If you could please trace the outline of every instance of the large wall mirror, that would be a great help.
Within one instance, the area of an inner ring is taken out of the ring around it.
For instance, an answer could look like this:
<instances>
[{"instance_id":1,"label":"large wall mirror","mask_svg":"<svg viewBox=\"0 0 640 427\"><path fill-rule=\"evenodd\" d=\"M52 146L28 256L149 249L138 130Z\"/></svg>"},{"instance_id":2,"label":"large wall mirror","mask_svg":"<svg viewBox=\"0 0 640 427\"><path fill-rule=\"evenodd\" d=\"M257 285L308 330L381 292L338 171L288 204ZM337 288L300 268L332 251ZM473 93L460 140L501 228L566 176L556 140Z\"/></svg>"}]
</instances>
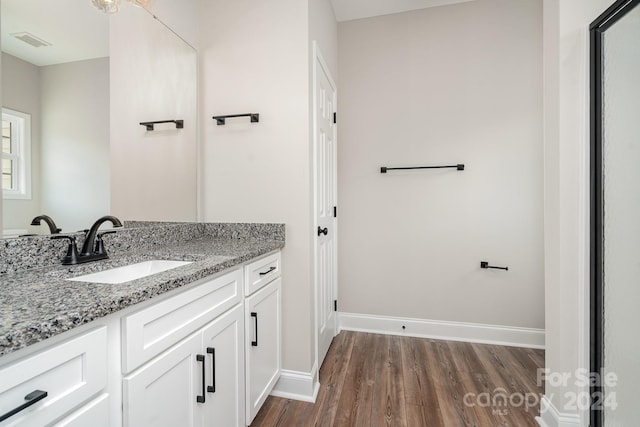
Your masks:
<instances>
[{"instance_id":1,"label":"large wall mirror","mask_svg":"<svg viewBox=\"0 0 640 427\"><path fill-rule=\"evenodd\" d=\"M591 113L591 155L592 199L591 222L591 371L599 374L592 388L591 427L638 425L636 400L637 386L640 382L640 341L637 336L640 323L640 235L640 192L637 187L640 179L640 70L640 0L619 0L591 25Z\"/></svg>"},{"instance_id":2,"label":"large wall mirror","mask_svg":"<svg viewBox=\"0 0 640 427\"><path fill-rule=\"evenodd\" d=\"M116 14L104 14L93 7L90 0L1 0L3 141L2 177L3 189L2 218L3 238L23 234L49 234L47 225L31 226L32 218L42 214L51 216L63 233L87 229L100 215L113 214L124 220L196 221L196 50L149 12L123 1ZM182 119L184 128L162 124L149 131L140 122Z\"/></svg>"}]
</instances>

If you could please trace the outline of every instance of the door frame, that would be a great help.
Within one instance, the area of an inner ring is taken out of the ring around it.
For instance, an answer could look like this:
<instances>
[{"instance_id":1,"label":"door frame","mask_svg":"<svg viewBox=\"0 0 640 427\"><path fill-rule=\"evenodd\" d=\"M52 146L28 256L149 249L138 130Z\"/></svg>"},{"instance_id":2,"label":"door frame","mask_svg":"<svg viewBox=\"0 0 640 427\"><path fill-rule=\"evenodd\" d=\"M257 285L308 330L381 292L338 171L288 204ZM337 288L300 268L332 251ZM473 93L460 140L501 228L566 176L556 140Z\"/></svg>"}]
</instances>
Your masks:
<instances>
[{"instance_id":1,"label":"door frame","mask_svg":"<svg viewBox=\"0 0 640 427\"><path fill-rule=\"evenodd\" d=\"M613 25L639 4L640 0L618 0L589 25L590 39L590 191L591 195L590 200L590 372L599 374L602 379L604 363L604 332L603 243L604 234L603 211L603 182L602 178L603 166L603 71L603 38L605 31ZM602 408L590 407L590 427L603 427L603 413ZM604 389L600 383L590 387L590 394L592 402L603 393ZM599 401L604 401L605 396Z\"/></svg>"},{"instance_id":2,"label":"door frame","mask_svg":"<svg viewBox=\"0 0 640 427\"><path fill-rule=\"evenodd\" d=\"M316 214L317 210L317 182L316 184L318 163L317 154L317 131L318 127L317 118L318 103L317 96L318 66L320 66L326 75L334 91L334 107L337 112L337 86L325 61L317 42L315 39L312 43L312 94L311 101L313 105L312 112L312 132L313 136L312 153L312 213L312 240L313 272L314 294L314 323L315 361L312 374L314 375L318 383L320 366L319 355L319 300L319 284L317 278L318 276L316 235L315 231L318 227L318 223ZM338 285L337 263L338 255L338 250L337 246L338 232L337 218L334 218L333 237L335 246L334 255L334 294L337 299ZM337 201L337 125L334 127L335 159L334 193ZM334 330L337 332L338 326L337 311L336 310Z\"/></svg>"}]
</instances>

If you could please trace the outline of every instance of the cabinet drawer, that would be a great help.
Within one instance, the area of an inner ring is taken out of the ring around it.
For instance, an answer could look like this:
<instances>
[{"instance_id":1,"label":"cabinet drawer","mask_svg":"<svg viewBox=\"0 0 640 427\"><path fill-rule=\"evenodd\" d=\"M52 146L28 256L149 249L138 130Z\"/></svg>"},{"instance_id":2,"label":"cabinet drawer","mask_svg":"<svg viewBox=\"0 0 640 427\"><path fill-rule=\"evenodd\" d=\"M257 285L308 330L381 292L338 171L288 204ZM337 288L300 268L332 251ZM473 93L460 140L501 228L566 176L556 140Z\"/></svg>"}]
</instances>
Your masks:
<instances>
[{"instance_id":1,"label":"cabinet drawer","mask_svg":"<svg viewBox=\"0 0 640 427\"><path fill-rule=\"evenodd\" d=\"M262 287L281 275L281 256L279 251L278 253L262 258L245 266L245 294L246 296L250 295Z\"/></svg>"},{"instance_id":2,"label":"cabinet drawer","mask_svg":"<svg viewBox=\"0 0 640 427\"><path fill-rule=\"evenodd\" d=\"M176 343L242 300L242 270L238 269L232 272L211 280L205 279L202 284L124 318L122 322L123 366L123 373L128 373Z\"/></svg>"},{"instance_id":3,"label":"cabinet drawer","mask_svg":"<svg viewBox=\"0 0 640 427\"><path fill-rule=\"evenodd\" d=\"M30 356L0 370L0 416L26 403L25 396L37 390L47 392L47 397L1 422L0 426L38 426L48 424L74 409L106 387L107 379L107 327L102 327L45 350L35 355Z\"/></svg>"},{"instance_id":4,"label":"cabinet drawer","mask_svg":"<svg viewBox=\"0 0 640 427\"><path fill-rule=\"evenodd\" d=\"M72 414L61 421L54 424L54 427L84 427L88 426L95 427L109 427L109 405L108 394L103 394L98 398L91 402L86 404Z\"/></svg>"}]
</instances>

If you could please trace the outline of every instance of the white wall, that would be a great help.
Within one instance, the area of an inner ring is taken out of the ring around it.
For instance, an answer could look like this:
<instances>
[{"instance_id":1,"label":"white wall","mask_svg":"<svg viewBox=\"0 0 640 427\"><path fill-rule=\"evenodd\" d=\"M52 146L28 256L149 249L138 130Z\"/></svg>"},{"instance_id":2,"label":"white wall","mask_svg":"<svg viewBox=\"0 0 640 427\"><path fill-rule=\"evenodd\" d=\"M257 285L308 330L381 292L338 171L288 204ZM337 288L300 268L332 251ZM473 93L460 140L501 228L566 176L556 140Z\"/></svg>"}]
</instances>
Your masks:
<instances>
[{"instance_id":1,"label":"white wall","mask_svg":"<svg viewBox=\"0 0 640 427\"><path fill-rule=\"evenodd\" d=\"M542 10L540 1L485 0L339 23L338 179L339 197L339 297L342 312L534 328L544 328L542 177ZM466 171L440 170L380 173L380 166L446 165L464 163ZM508 272L480 269L480 261L510 268Z\"/></svg>"},{"instance_id":2,"label":"white wall","mask_svg":"<svg viewBox=\"0 0 640 427\"><path fill-rule=\"evenodd\" d=\"M197 14L197 7L198 0L154 0L149 3L148 10L174 31L190 45L197 48L198 38L198 31L196 23L198 19Z\"/></svg>"},{"instance_id":3,"label":"white wall","mask_svg":"<svg viewBox=\"0 0 640 427\"><path fill-rule=\"evenodd\" d=\"M197 53L163 25L154 19L143 8L123 7L120 12L110 17L111 105L111 212L123 220L135 220L196 221L196 184L197 116L196 111ZM177 130L173 124L156 125L156 130L147 132L138 122L183 119L185 128Z\"/></svg>"},{"instance_id":4,"label":"white wall","mask_svg":"<svg viewBox=\"0 0 640 427\"><path fill-rule=\"evenodd\" d=\"M545 395L555 410L549 410L541 416L548 426L588 425L588 409L579 410L570 405L572 396L589 390L575 384L575 369L589 367L589 331L588 327L589 309L589 236L588 231L589 193L589 95L589 50L588 25L611 4L612 0L544 0L544 109L545 195L544 199L545 277L546 368L553 372L571 374L571 380L565 385L545 384Z\"/></svg>"},{"instance_id":5,"label":"white wall","mask_svg":"<svg viewBox=\"0 0 640 427\"><path fill-rule=\"evenodd\" d=\"M40 124L41 111L40 76L39 67L8 54L2 52L2 106L31 115L31 182L32 188L31 199L20 200L12 199L4 200L2 216L5 229L22 229L31 232L37 232L38 228L29 226L32 219L41 213L40 194L40 137L41 133Z\"/></svg>"},{"instance_id":6,"label":"white wall","mask_svg":"<svg viewBox=\"0 0 640 427\"><path fill-rule=\"evenodd\" d=\"M50 215L64 232L76 231L89 227L94 220L109 213L109 180L110 176L109 161L109 58L94 59L41 67L40 76L42 123L41 160L41 212Z\"/></svg>"},{"instance_id":7,"label":"white wall","mask_svg":"<svg viewBox=\"0 0 640 427\"><path fill-rule=\"evenodd\" d=\"M338 70L338 26L330 0L308 0L309 6L309 38L310 42L316 41L318 46L322 54L336 85L339 79ZM311 68L314 60L313 55L309 55ZM310 78L310 89L314 84Z\"/></svg>"},{"instance_id":8,"label":"white wall","mask_svg":"<svg viewBox=\"0 0 640 427\"><path fill-rule=\"evenodd\" d=\"M308 4L299 0L214 2L201 0L199 13L200 95L202 166L201 218L206 221L286 222L287 243L283 251L283 368L309 372L315 356L312 345L313 317L313 293L310 256L311 246L309 113ZM250 123L248 118L228 119L226 126L217 126L211 115L260 112L260 123Z\"/></svg>"}]
</instances>

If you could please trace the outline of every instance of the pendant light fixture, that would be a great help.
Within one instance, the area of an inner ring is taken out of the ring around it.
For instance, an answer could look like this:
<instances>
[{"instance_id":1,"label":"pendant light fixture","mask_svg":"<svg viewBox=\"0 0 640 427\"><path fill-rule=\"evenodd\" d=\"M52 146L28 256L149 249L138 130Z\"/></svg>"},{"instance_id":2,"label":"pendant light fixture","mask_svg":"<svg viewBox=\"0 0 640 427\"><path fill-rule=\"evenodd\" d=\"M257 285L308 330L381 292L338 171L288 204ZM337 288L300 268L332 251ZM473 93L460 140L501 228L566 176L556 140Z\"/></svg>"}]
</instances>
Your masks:
<instances>
[{"instance_id":1,"label":"pendant light fixture","mask_svg":"<svg viewBox=\"0 0 640 427\"><path fill-rule=\"evenodd\" d=\"M105 13L113 13L118 12L119 8L118 0L91 0L93 5L99 10Z\"/></svg>"}]
</instances>

